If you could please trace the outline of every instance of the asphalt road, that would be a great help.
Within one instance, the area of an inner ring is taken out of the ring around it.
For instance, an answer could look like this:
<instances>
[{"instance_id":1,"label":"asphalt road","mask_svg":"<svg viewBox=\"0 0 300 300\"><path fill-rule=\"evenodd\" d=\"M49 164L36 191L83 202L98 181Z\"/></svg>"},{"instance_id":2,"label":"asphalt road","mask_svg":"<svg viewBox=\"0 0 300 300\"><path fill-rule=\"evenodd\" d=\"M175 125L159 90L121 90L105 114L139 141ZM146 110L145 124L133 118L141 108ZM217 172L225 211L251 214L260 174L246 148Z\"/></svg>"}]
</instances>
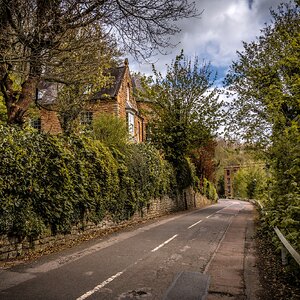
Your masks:
<instances>
[{"instance_id":1,"label":"asphalt road","mask_svg":"<svg viewBox=\"0 0 300 300\"><path fill-rule=\"evenodd\" d=\"M155 222L133 230L114 234L60 253L49 255L34 262L18 266L5 270L0 270L0 299L70 299L74 300L93 299L162 299L169 287L180 272L197 272L206 273L212 261L224 238L226 232L232 222L237 218L247 203L235 200L219 200L219 203L202 209L161 219Z\"/></svg>"}]
</instances>

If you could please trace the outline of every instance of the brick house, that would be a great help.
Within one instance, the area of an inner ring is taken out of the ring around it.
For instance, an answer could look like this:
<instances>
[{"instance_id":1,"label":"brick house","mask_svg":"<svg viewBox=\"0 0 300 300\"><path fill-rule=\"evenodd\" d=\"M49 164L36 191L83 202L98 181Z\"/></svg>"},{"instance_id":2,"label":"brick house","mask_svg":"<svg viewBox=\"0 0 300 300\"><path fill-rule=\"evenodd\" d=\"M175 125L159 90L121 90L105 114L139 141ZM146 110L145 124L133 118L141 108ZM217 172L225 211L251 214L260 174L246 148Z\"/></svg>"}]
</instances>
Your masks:
<instances>
[{"instance_id":1,"label":"brick house","mask_svg":"<svg viewBox=\"0 0 300 300\"><path fill-rule=\"evenodd\" d=\"M110 69L108 72L112 78L112 83L109 87L105 88L94 94L89 102L81 113L80 118L80 123L87 126L93 122L91 121L102 113L109 113L124 119L127 123L129 134L133 141L138 142L142 142L146 140L146 123L145 118L141 112L142 103L136 101L134 95L134 91L137 87L136 81L132 77L130 73L128 61L126 58L122 66ZM37 101L43 104L38 117L31 120L31 125L37 129L54 134L60 133L62 131L56 111L50 109L55 107L55 100L59 86L55 84L51 84L43 83L37 93Z\"/></svg>"},{"instance_id":2,"label":"brick house","mask_svg":"<svg viewBox=\"0 0 300 300\"><path fill-rule=\"evenodd\" d=\"M234 181L234 177L237 172L240 168L242 166L238 165L232 165L224 168L224 181L225 197L228 198L233 198L234 196L234 187L233 183Z\"/></svg>"}]
</instances>

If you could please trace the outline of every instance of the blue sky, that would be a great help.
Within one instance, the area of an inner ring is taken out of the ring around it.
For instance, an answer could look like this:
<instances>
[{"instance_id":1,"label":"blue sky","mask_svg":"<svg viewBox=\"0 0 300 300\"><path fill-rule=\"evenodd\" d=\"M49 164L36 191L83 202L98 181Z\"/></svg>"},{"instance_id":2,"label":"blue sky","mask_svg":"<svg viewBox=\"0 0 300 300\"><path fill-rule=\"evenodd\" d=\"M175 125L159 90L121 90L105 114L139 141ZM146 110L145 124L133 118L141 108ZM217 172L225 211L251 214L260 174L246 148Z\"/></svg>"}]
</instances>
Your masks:
<instances>
[{"instance_id":1,"label":"blue sky","mask_svg":"<svg viewBox=\"0 0 300 300\"><path fill-rule=\"evenodd\" d=\"M183 30L171 39L175 45L179 43L174 49L163 49L170 53L167 55L158 55L152 58L152 62L154 62L157 70L164 72L166 68L166 64L170 64L172 60L183 48L186 55L192 58L196 55L202 60L210 61L212 66L218 73L218 84L220 84L232 61L236 59L236 51L243 50L242 41L249 42L255 40L255 37L260 35L260 31L264 26L265 23L270 23L271 17L269 9L271 7L276 8L280 2L290 2L287 0L197 0L195 1L199 11L203 11L202 16L198 19L191 19L183 20L177 24ZM151 75L151 63L138 63L130 58L130 68L131 70Z\"/></svg>"}]
</instances>

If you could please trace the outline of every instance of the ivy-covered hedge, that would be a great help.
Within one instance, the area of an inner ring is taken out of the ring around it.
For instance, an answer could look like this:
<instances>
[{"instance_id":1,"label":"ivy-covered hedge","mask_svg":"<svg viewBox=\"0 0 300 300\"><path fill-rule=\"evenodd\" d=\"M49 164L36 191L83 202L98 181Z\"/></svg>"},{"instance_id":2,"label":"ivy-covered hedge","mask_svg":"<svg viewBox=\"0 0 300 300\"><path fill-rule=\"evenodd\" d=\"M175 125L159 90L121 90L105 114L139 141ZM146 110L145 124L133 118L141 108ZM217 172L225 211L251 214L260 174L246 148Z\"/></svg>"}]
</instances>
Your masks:
<instances>
[{"instance_id":1,"label":"ivy-covered hedge","mask_svg":"<svg viewBox=\"0 0 300 300\"><path fill-rule=\"evenodd\" d=\"M150 198L169 193L175 185L174 172L170 164L163 160L157 150L147 145L131 145L125 155L115 150L110 150L98 141L80 136L55 136L28 130L20 130L16 128L0 126L0 234L5 234L23 237L28 236L37 236L49 230L53 233L68 233L73 225L86 224L87 221L97 223L101 221L106 213L110 213L115 219L123 219L129 217L133 212L147 204Z\"/></svg>"},{"instance_id":2,"label":"ivy-covered hedge","mask_svg":"<svg viewBox=\"0 0 300 300\"><path fill-rule=\"evenodd\" d=\"M218 195L215 187L213 183L209 181L205 178L204 177L203 182L202 194L208 198L209 199L215 202L218 200Z\"/></svg>"}]
</instances>

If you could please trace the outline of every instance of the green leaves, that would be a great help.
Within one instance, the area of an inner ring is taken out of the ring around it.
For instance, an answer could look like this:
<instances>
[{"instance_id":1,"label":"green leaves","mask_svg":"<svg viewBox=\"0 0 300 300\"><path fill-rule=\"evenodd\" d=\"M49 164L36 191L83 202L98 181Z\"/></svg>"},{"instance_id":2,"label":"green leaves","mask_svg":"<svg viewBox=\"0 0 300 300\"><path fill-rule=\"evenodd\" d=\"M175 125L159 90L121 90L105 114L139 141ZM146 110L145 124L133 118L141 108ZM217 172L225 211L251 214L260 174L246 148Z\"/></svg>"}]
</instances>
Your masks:
<instances>
[{"instance_id":1,"label":"green leaves","mask_svg":"<svg viewBox=\"0 0 300 300\"><path fill-rule=\"evenodd\" d=\"M129 145L125 156L113 146L112 151L97 140L93 140L84 136L55 136L17 128L0 126L0 233L22 237L28 237L37 236L50 229L53 234L70 232L72 226L77 225L84 227L88 222L99 223L108 212L116 220L125 219L146 205L150 199L170 193L175 185L174 169L164 160L156 149L147 145Z\"/></svg>"},{"instance_id":2,"label":"green leaves","mask_svg":"<svg viewBox=\"0 0 300 300\"><path fill-rule=\"evenodd\" d=\"M259 141L264 144L268 144L271 135L276 131L281 130L292 122L299 115L300 109L299 94L300 88L300 62L299 50L300 48L300 11L299 6L290 3L280 5L277 11L272 11L273 20L271 24L262 29L262 35L254 42L248 43L244 43L244 51L238 54L238 60L232 64L225 82L228 88L231 92L236 94L229 107L228 133L240 134L239 139L243 138L247 141Z\"/></svg>"},{"instance_id":3,"label":"green leaves","mask_svg":"<svg viewBox=\"0 0 300 300\"><path fill-rule=\"evenodd\" d=\"M271 11L272 17L271 24L262 29L260 37L254 42L244 44L244 51L238 54L238 60L232 65L226 80L227 87L237 95L230 104L229 111L228 132L237 134L239 138L249 142L260 143L266 153L272 176L269 181L270 185L267 199L268 213L265 218L269 226L277 226L292 238L295 246L299 248L299 235L295 233L299 231L299 216L294 208L300 206L299 195L300 178L299 149L300 141L300 50L300 10L299 1L279 5L276 11Z\"/></svg>"},{"instance_id":4,"label":"green leaves","mask_svg":"<svg viewBox=\"0 0 300 300\"><path fill-rule=\"evenodd\" d=\"M192 151L205 145L211 140L221 123L223 115L222 110L222 102L218 97L219 91L214 86L215 76L209 63L200 63L198 57L192 60L184 56L183 50L167 68L167 74L164 76L154 68L155 81L152 77L144 80L143 89L139 94L139 98L144 101L151 108L148 126L151 128L150 133L151 141L157 149L163 150L165 155L166 159L172 163L176 171L176 176L179 188L184 188L187 186L195 184L196 179L192 170L191 163L186 159L191 155Z\"/></svg>"},{"instance_id":5,"label":"green leaves","mask_svg":"<svg viewBox=\"0 0 300 300\"><path fill-rule=\"evenodd\" d=\"M151 120L152 132L151 141L160 149L165 150L166 158L172 161L188 154L191 150L200 146L213 134L220 124L221 120L221 108L222 104L218 97L218 90L213 88L215 77L210 67L210 64L203 62L201 65L197 56L193 61L184 56L183 50L171 64L167 69L167 74L164 76L154 69L155 80L149 81L144 84L144 93L141 93L140 97L146 99L152 110Z\"/></svg>"}]
</instances>

